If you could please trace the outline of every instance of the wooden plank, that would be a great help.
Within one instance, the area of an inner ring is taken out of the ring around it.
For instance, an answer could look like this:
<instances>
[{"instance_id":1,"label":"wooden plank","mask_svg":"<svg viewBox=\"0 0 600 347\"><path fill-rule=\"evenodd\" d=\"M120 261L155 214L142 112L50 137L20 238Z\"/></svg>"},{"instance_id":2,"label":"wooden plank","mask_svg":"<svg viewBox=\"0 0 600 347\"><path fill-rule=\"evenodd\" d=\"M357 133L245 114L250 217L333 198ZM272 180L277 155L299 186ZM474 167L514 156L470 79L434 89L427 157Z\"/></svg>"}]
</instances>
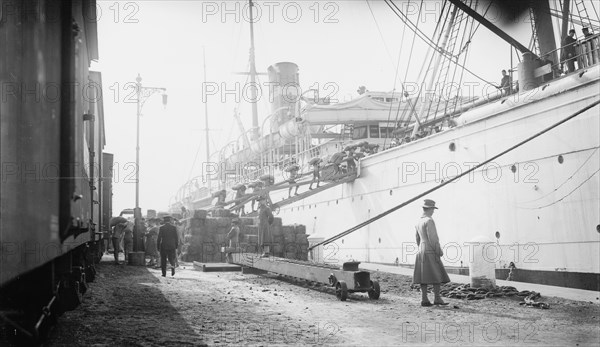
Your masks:
<instances>
[{"instance_id":1,"label":"wooden plank","mask_svg":"<svg viewBox=\"0 0 600 347\"><path fill-rule=\"evenodd\" d=\"M244 266L252 267L279 274L317 282L328 284L330 275L334 275L338 281L345 281L349 290L355 289L354 276L354 272L335 269L315 265L301 264L285 261L285 259L273 257L261 257L255 254L245 253L232 253L232 263Z\"/></svg>"},{"instance_id":2,"label":"wooden plank","mask_svg":"<svg viewBox=\"0 0 600 347\"><path fill-rule=\"evenodd\" d=\"M242 267L236 264L220 263L202 263L195 261L193 263L195 269L204 272L230 272L241 271Z\"/></svg>"}]
</instances>

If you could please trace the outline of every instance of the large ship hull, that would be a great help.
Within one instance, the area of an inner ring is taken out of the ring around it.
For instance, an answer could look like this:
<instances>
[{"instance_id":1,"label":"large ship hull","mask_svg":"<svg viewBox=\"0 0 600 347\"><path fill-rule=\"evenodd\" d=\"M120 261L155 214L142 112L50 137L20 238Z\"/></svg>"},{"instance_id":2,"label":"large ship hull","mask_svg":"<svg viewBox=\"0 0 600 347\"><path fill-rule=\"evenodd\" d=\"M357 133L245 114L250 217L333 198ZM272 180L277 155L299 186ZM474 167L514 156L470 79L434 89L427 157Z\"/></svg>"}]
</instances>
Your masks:
<instances>
[{"instance_id":1,"label":"large ship hull","mask_svg":"<svg viewBox=\"0 0 600 347\"><path fill-rule=\"evenodd\" d=\"M494 243L485 248L487 260L497 263L496 268L507 268L511 261L520 269L598 274L600 270L599 139L599 106L588 111L508 153L489 164L428 195L439 207L434 216L444 251L443 261L448 266L467 267L473 256L474 247L469 242L482 235ZM288 223L306 224L307 232L326 238L336 235L403 202L480 163L598 100L599 68L595 66L580 74L572 74L534 90L511 96L467 111L460 116L458 127L361 159L359 176L354 182L341 185L281 208L280 216ZM419 200L324 247L325 261L340 262L351 260L385 263L412 264L416 255L415 225L422 212ZM271 195L274 202L282 200L286 192Z\"/></svg>"}]
</instances>

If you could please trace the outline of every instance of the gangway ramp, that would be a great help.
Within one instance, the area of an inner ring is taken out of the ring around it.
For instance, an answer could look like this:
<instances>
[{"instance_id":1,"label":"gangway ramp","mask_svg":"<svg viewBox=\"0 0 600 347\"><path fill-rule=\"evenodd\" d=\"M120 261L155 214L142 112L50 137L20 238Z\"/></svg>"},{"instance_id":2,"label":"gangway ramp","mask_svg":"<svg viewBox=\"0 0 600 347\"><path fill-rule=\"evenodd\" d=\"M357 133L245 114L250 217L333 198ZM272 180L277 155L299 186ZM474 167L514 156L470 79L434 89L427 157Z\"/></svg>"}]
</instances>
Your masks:
<instances>
[{"instance_id":1,"label":"gangway ramp","mask_svg":"<svg viewBox=\"0 0 600 347\"><path fill-rule=\"evenodd\" d=\"M323 184L318 187L290 197L281 201L272 204L271 209L275 210L279 208L296 202L314 195L326 190L345 183L354 181L356 178L356 173L341 175L336 180ZM243 200L238 204L230 208L230 210L234 210L244 205L249 201L259 196L261 194L257 194L252 196L248 199ZM285 188L295 188L296 186L307 185L311 182L309 181L304 182L293 184L288 186L280 187L280 189ZM256 216L258 212L252 212L244 215L248 217Z\"/></svg>"}]
</instances>

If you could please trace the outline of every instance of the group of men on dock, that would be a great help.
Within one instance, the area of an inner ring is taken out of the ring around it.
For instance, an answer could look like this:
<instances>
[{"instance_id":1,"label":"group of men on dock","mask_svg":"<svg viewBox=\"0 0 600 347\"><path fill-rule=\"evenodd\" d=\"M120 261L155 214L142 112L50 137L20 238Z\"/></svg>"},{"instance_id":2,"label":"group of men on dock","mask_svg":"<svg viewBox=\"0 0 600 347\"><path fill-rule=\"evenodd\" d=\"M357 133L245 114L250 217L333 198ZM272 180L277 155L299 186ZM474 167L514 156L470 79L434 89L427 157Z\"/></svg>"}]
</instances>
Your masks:
<instances>
[{"instance_id":1,"label":"group of men on dock","mask_svg":"<svg viewBox=\"0 0 600 347\"><path fill-rule=\"evenodd\" d=\"M158 258L162 272L162 276L166 277L166 268L167 260L171 265L171 275L174 276L177 263L177 250L180 245L180 238L178 229L173 220L173 216L167 215L162 218L149 218L147 227L145 221L142 221L142 229L146 230L144 247L146 256L150 258L149 266L153 266ZM115 264L119 265L119 253L123 250L125 263L128 263L130 254L133 250L133 222L128 220L117 224L112 229L110 235L107 235L111 242L113 250ZM123 243L123 247L121 249L121 243ZM109 247L106 247L107 252Z\"/></svg>"}]
</instances>

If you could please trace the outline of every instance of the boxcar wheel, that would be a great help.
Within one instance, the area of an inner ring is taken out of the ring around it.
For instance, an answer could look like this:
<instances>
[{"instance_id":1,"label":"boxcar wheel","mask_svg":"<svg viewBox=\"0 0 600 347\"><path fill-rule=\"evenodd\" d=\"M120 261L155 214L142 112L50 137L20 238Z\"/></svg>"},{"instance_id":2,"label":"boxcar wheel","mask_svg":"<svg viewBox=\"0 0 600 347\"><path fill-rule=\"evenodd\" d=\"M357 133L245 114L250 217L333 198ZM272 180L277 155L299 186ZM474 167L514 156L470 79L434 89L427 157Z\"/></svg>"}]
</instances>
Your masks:
<instances>
[{"instance_id":1,"label":"boxcar wheel","mask_svg":"<svg viewBox=\"0 0 600 347\"><path fill-rule=\"evenodd\" d=\"M345 281L338 281L338 283L336 285L336 294L337 298L341 301L346 301L346 300L348 296L348 290Z\"/></svg>"},{"instance_id":2,"label":"boxcar wheel","mask_svg":"<svg viewBox=\"0 0 600 347\"><path fill-rule=\"evenodd\" d=\"M369 298L375 300L379 299L380 295L380 287L378 282L376 281L371 281L371 288L368 292L368 294Z\"/></svg>"},{"instance_id":3,"label":"boxcar wheel","mask_svg":"<svg viewBox=\"0 0 600 347\"><path fill-rule=\"evenodd\" d=\"M80 290L80 285L79 281L64 281L60 289L59 296L61 304L62 311L69 311L73 310L81 304L82 300L82 294Z\"/></svg>"}]
</instances>

